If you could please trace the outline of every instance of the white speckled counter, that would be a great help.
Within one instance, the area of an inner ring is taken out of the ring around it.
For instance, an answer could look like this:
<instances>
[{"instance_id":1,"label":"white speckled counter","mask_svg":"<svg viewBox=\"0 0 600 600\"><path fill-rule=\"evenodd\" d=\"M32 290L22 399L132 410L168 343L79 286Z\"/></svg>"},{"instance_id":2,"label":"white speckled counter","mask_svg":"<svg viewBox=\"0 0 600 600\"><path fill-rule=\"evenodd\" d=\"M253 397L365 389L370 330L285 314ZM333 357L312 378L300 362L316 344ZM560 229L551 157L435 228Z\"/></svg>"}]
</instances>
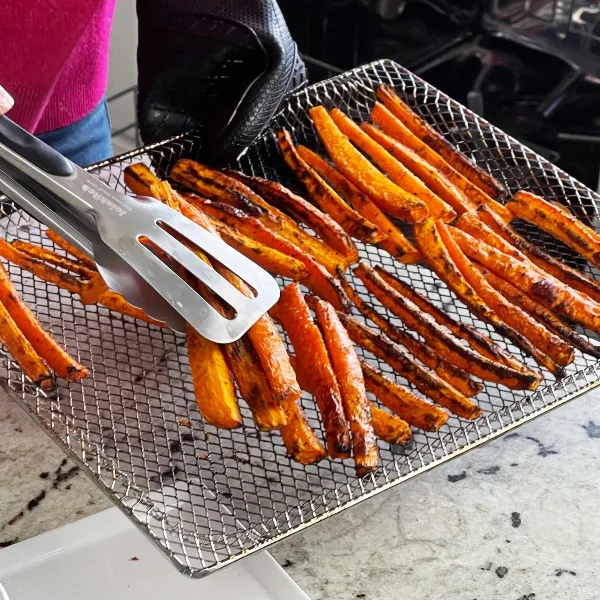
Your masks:
<instances>
[{"instance_id":1,"label":"white speckled counter","mask_svg":"<svg viewBox=\"0 0 600 600\"><path fill-rule=\"evenodd\" d=\"M277 545L272 553L313 600L395 600L403 596L412 600L597 600L600 575L600 503L598 499L600 476L600 391L576 400L498 440L469 453ZM0 542L5 544L46 531L109 506L94 484L75 470L49 438L21 410L0 393Z\"/></svg>"}]
</instances>

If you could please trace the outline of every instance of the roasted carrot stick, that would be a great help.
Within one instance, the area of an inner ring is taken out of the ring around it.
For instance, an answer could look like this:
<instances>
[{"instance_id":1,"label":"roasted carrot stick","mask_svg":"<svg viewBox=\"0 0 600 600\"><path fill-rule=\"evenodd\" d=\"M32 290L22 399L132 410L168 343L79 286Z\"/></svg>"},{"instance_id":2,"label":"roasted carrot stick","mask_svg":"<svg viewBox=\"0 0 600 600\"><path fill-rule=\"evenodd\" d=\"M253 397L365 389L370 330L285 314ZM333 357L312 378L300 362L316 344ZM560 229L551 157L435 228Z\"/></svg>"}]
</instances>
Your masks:
<instances>
[{"instance_id":1,"label":"roasted carrot stick","mask_svg":"<svg viewBox=\"0 0 600 600\"><path fill-rule=\"evenodd\" d=\"M443 379L449 383L459 391L469 397L473 396L482 391L483 386L472 380L464 370L453 365L434 350L424 344L420 341L401 329L396 327L373 307L367 304L356 292L343 277L339 277L346 293L361 314L366 318L370 320L386 335L394 342L403 346L416 358L433 370Z\"/></svg>"},{"instance_id":2,"label":"roasted carrot stick","mask_svg":"<svg viewBox=\"0 0 600 600\"><path fill-rule=\"evenodd\" d=\"M485 192L459 172L435 151L420 139L399 119L383 104L376 102L371 112L371 117L374 123L386 134L411 150L436 170L440 177L448 181L457 189L463 193L468 200L468 206L472 205L475 207L483 205L488 205L505 220L510 218L510 214L504 206L492 198Z\"/></svg>"},{"instance_id":3,"label":"roasted carrot stick","mask_svg":"<svg viewBox=\"0 0 600 600\"><path fill-rule=\"evenodd\" d=\"M56 245L72 256L89 269L96 270L96 266L93 260L74 246L64 239L57 233L50 229L46 229L45 232L46 236Z\"/></svg>"},{"instance_id":4,"label":"roasted carrot stick","mask_svg":"<svg viewBox=\"0 0 600 600\"><path fill-rule=\"evenodd\" d=\"M352 439L352 452L356 467L357 475L361 477L376 469L379 463L379 456L373 428L370 408L367 397L361 366L353 344L339 319L333 305L318 299L315 310L318 324L323 336L330 360L340 389L345 416L348 422Z\"/></svg>"},{"instance_id":5,"label":"roasted carrot stick","mask_svg":"<svg viewBox=\"0 0 600 600\"><path fill-rule=\"evenodd\" d=\"M26 376L36 385L43 389L47 389L53 385L52 377L48 369L31 344L19 329L17 325L4 305L0 302L0 342L4 345L15 362L19 365Z\"/></svg>"},{"instance_id":6,"label":"roasted carrot stick","mask_svg":"<svg viewBox=\"0 0 600 600\"><path fill-rule=\"evenodd\" d=\"M343 407L339 386L332 368L324 341L297 284L292 284L283 291L278 304L281 323L297 353L297 373L300 380L304 377L312 382L315 399L320 410L326 435L328 453L331 458L340 457L347 458L350 454L350 437Z\"/></svg>"},{"instance_id":7,"label":"roasted carrot stick","mask_svg":"<svg viewBox=\"0 0 600 600\"><path fill-rule=\"evenodd\" d=\"M600 266L600 236L590 228L586 226L573 215L552 203L546 201L540 197L525 191L519 191L506 206L514 216L519 217L539 227L552 235L577 252L584 258L596 266Z\"/></svg>"},{"instance_id":8,"label":"roasted carrot stick","mask_svg":"<svg viewBox=\"0 0 600 600\"><path fill-rule=\"evenodd\" d=\"M373 394L384 405L411 425L426 431L438 431L448 420L448 413L442 409L420 398L404 387L388 378L378 369L373 367L363 360L361 363L367 391Z\"/></svg>"},{"instance_id":9,"label":"roasted carrot stick","mask_svg":"<svg viewBox=\"0 0 600 600\"><path fill-rule=\"evenodd\" d=\"M542 353L525 337L502 321L483 301L465 278L452 259L437 230L436 223L433 219L429 219L414 228L416 242L421 251L426 258L429 265L457 296L462 301L466 304L475 315L493 325L498 333L512 340L520 347L540 362L547 363L550 359Z\"/></svg>"},{"instance_id":10,"label":"roasted carrot stick","mask_svg":"<svg viewBox=\"0 0 600 600\"><path fill-rule=\"evenodd\" d=\"M370 293L374 295L391 313L397 316L404 322L406 326L420 334L429 346L439 355L451 363L484 380L500 383L512 389L536 389L539 384L539 379L534 373L525 373L489 359L480 355L475 351L459 342L439 325L431 315L421 309L410 300L397 291L391 286L373 269L365 263L361 263L355 272ZM454 380L447 380L456 388L461 389L454 384Z\"/></svg>"},{"instance_id":11,"label":"roasted carrot stick","mask_svg":"<svg viewBox=\"0 0 600 600\"><path fill-rule=\"evenodd\" d=\"M478 213L482 220L498 235L523 253L531 262L567 285L588 296L597 302L600 302L600 283L576 269L551 256L521 236L509 225L500 220L495 213L481 208ZM503 250L490 240L490 244L498 249Z\"/></svg>"},{"instance_id":12,"label":"roasted carrot stick","mask_svg":"<svg viewBox=\"0 0 600 600\"><path fill-rule=\"evenodd\" d=\"M338 254L342 256L346 264L352 264L358 260L358 251L351 238L336 221L307 201L279 183L256 177L251 177L235 171L226 171L233 177L238 179L254 191L261 195L273 206L291 215L311 228Z\"/></svg>"},{"instance_id":13,"label":"roasted carrot stick","mask_svg":"<svg viewBox=\"0 0 600 600\"><path fill-rule=\"evenodd\" d=\"M390 414L373 404L371 408L373 427L376 437L392 445L404 444L407 441L412 438L412 433L410 428L407 423L398 417Z\"/></svg>"},{"instance_id":14,"label":"roasted carrot stick","mask_svg":"<svg viewBox=\"0 0 600 600\"><path fill-rule=\"evenodd\" d=\"M401 375L411 383L420 391L439 404L447 408L458 416L468 419L473 419L481 414L480 408L466 397L434 373L422 367L409 356L405 354L399 346L388 339L380 333L361 323L352 317L340 313L340 318L349 335L354 342L389 364L397 373Z\"/></svg>"},{"instance_id":15,"label":"roasted carrot stick","mask_svg":"<svg viewBox=\"0 0 600 600\"><path fill-rule=\"evenodd\" d=\"M445 202L416 177L384 147L372 138L340 110L334 108L331 112L331 117L342 133L348 137L360 150L369 156L373 163L386 173L392 182L422 201L427 205L430 215L448 222L452 221L456 216L454 209Z\"/></svg>"},{"instance_id":16,"label":"roasted carrot stick","mask_svg":"<svg viewBox=\"0 0 600 600\"><path fill-rule=\"evenodd\" d=\"M11 241L11 245L21 252L23 252L32 258L43 261L62 268L67 271L81 276L85 278L91 277L96 271L96 269L92 269L82 263L65 257L52 251L36 245L16 239Z\"/></svg>"},{"instance_id":17,"label":"roasted carrot stick","mask_svg":"<svg viewBox=\"0 0 600 600\"><path fill-rule=\"evenodd\" d=\"M298 146L298 153L323 179L327 180L333 189L347 200L354 209L377 226L385 234L384 238L376 244L389 252L391 256L404 263L415 263L421 259L420 253L391 220L360 190L339 171L318 155L304 146Z\"/></svg>"},{"instance_id":18,"label":"roasted carrot stick","mask_svg":"<svg viewBox=\"0 0 600 600\"><path fill-rule=\"evenodd\" d=\"M17 291L10 280L4 267L0 263L0 301L13 319L16 325L33 347L35 351L59 377L75 382L85 378L88 374L88 369L71 357L44 329L36 317L19 296Z\"/></svg>"},{"instance_id":19,"label":"roasted carrot stick","mask_svg":"<svg viewBox=\"0 0 600 600\"><path fill-rule=\"evenodd\" d=\"M375 243L382 239L383 235L376 226L346 204L339 196L299 155L293 143L291 136L287 130L281 130L278 134L278 143L280 151L286 163L306 189L312 199L322 211L329 215L350 235L366 243Z\"/></svg>"},{"instance_id":20,"label":"roasted carrot stick","mask_svg":"<svg viewBox=\"0 0 600 600\"><path fill-rule=\"evenodd\" d=\"M392 275L380 266L376 266L375 271L383 280L400 294L413 302L419 309L433 317L436 322L450 330L454 336L467 342L476 352L493 361L510 367L518 371L529 373L535 379L542 380L541 375L528 369L524 364L518 361L491 339L467 324L455 320L446 313L440 309L427 298L405 283Z\"/></svg>"},{"instance_id":21,"label":"roasted carrot stick","mask_svg":"<svg viewBox=\"0 0 600 600\"><path fill-rule=\"evenodd\" d=\"M444 201L459 214L474 209L476 205L466 197L464 193L453 185L449 180L417 154L370 123L362 123L361 126L364 132L384 148L396 159L424 182L440 199ZM447 223L449 219L444 219Z\"/></svg>"},{"instance_id":22,"label":"roasted carrot stick","mask_svg":"<svg viewBox=\"0 0 600 600\"><path fill-rule=\"evenodd\" d=\"M511 282L517 287L545 306L559 313L593 331L600 332L600 305L592 300L569 288L550 275L545 275L537 269L529 268L522 262L484 243L457 229L454 237L464 253L504 279Z\"/></svg>"},{"instance_id":23,"label":"roasted carrot stick","mask_svg":"<svg viewBox=\"0 0 600 600\"><path fill-rule=\"evenodd\" d=\"M304 413L296 401L290 401L283 404L287 420L287 424L281 429L281 435L289 455L298 462L305 465L317 463L326 457L327 453L315 435L308 422Z\"/></svg>"},{"instance_id":24,"label":"roasted carrot stick","mask_svg":"<svg viewBox=\"0 0 600 600\"><path fill-rule=\"evenodd\" d=\"M481 266L477 265L477 267L491 285L503 295L506 299L524 310L537 319L552 331L574 347L587 354L600 358L600 348L593 345L583 337L579 335L557 317L549 310L506 281Z\"/></svg>"},{"instance_id":25,"label":"roasted carrot stick","mask_svg":"<svg viewBox=\"0 0 600 600\"><path fill-rule=\"evenodd\" d=\"M399 119L419 138L437 152L457 170L481 189L494 198L507 196L507 191L503 185L492 176L476 165L457 149L423 119L414 112L404 103L390 86L384 84L378 88L377 94L379 98L392 113Z\"/></svg>"},{"instance_id":26,"label":"roasted carrot stick","mask_svg":"<svg viewBox=\"0 0 600 600\"><path fill-rule=\"evenodd\" d=\"M320 138L325 146L331 158L341 172L374 201L379 208L390 215L410 223L420 222L428 215L429 211L426 204L411 194L405 191L392 182L369 162L351 143L345 135L338 128L323 106L318 106L309 110L309 114Z\"/></svg>"},{"instance_id":27,"label":"roasted carrot stick","mask_svg":"<svg viewBox=\"0 0 600 600\"><path fill-rule=\"evenodd\" d=\"M555 335L517 306L510 303L489 284L462 251L456 240L467 234L455 228L448 228L445 224L437 222L437 228L442 240L448 249L450 256L463 275L484 302L509 326L520 331L533 345L546 354L558 365L566 366L574 360L574 352L572 347Z\"/></svg>"}]
</instances>

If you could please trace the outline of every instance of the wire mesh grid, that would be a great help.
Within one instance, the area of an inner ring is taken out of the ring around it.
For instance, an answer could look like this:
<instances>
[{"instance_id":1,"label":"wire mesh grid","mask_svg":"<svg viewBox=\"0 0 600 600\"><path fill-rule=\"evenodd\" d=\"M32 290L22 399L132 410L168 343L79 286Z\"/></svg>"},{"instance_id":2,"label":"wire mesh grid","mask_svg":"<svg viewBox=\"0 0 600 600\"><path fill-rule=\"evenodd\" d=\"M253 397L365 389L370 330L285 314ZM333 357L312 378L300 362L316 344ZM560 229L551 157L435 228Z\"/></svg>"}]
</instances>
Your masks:
<instances>
[{"instance_id":1,"label":"wire mesh grid","mask_svg":"<svg viewBox=\"0 0 600 600\"><path fill-rule=\"evenodd\" d=\"M240 402L245 423L239 430L224 431L205 425L197 413L183 339L170 331L134 321L97 306L83 307L74 297L9 265L11 279L54 336L91 369L91 377L76 385L59 381L52 393L42 393L31 386L7 356L0 373L38 419L120 506L168 555L182 572L195 577L204 575L482 443L599 384L600 364L578 354L565 379L547 385L530 396L489 383L477 399L485 414L474 423L452 417L438 433L414 432L414 440L405 446L380 445L381 469L362 480L355 477L352 461L326 461L305 468L289 459L278 433L259 433L244 402ZM366 119L379 83L387 82L462 149L514 190L526 188L564 202L588 219L595 219L598 197L579 183L395 63L380 61L310 87L292 97L269 131L252 146L234 167L296 187L279 159L273 132L285 125L298 141L319 148L305 110L316 103L340 107L356 119ZM378 248L360 246L361 257L388 269L418 289L455 318L480 328L525 361L529 361L470 313L425 266L402 266ZM181 156L195 156L195 139L183 137L103 162L94 173L113 187L124 191L123 168L141 159L162 174ZM2 219L4 235L52 247L39 224L21 213L11 213ZM313 400L307 395L301 400L309 421L322 439L320 422ZM576 258L556 243L547 248L577 266ZM392 376L390 367L365 352L362 356ZM531 229L527 234L541 243L549 241ZM359 281L352 283L366 297Z\"/></svg>"}]
</instances>

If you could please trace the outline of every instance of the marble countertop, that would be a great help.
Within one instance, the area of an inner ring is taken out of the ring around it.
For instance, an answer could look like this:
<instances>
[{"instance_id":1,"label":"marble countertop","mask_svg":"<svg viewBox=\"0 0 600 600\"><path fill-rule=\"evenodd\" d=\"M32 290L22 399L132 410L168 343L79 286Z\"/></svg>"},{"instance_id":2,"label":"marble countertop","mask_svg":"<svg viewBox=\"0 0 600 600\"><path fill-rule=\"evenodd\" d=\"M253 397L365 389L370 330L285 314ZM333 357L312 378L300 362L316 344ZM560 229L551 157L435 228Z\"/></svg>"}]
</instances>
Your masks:
<instances>
[{"instance_id":1,"label":"marble countertop","mask_svg":"<svg viewBox=\"0 0 600 600\"><path fill-rule=\"evenodd\" d=\"M597 498L600 478L600 390L575 400L501 438L418 477L276 545L271 552L313 600L390 600L405 597L417 600L445 598L455 600L593 600L598 598L597 583L600 579L600 503ZM0 546L8 545L62 525L112 505L13 400L0 392Z\"/></svg>"}]
</instances>

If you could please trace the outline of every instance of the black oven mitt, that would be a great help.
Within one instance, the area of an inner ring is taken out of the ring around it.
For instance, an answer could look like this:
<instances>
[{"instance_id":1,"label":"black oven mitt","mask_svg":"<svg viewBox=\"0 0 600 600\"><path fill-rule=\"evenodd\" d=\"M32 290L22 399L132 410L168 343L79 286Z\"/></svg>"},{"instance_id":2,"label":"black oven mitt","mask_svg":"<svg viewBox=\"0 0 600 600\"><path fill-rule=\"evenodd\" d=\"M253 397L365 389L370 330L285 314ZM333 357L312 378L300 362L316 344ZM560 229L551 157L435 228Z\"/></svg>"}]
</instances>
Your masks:
<instances>
[{"instance_id":1,"label":"black oven mitt","mask_svg":"<svg viewBox=\"0 0 600 600\"><path fill-rule=\"evenodd\" d=\"M306 72L277 3L273 0L137 0L139 27L138 62L138 120L142 139L146 145L194 129L201 140L201 158L214 164L225 164L234 159L264 130L288 93L306 82Z\"/></svg>"}]
</instances>

